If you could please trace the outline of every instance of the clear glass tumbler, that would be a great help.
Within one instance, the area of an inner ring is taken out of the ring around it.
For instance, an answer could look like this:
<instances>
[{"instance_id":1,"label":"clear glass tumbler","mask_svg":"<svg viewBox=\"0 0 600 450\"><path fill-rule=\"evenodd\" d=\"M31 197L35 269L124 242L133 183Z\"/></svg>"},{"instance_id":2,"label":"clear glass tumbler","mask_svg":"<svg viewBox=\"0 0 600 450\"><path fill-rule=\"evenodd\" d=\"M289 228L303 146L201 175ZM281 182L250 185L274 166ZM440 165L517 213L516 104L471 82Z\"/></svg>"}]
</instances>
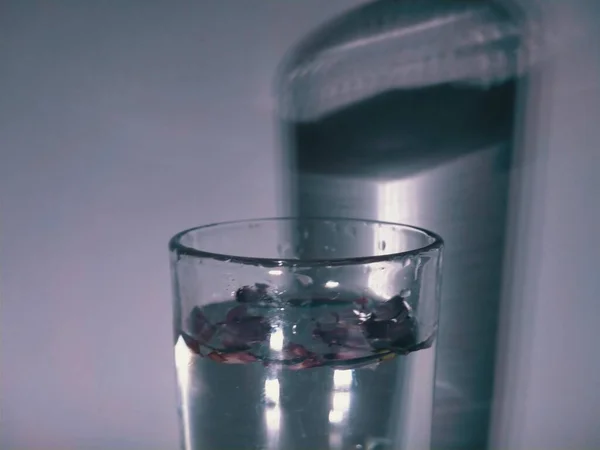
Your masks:
<instances>
[{"instance_id":1,"label":"clear glass tumbler","mask_svg":"<svg viewBox=\"0 0 600 450\"><path fill-rule=\"evenodd\" d=\"M395 449L425 450L429 447L443 241L437 234L411 226L354 219L302 218L283 218L231 222L198 227L178 233L170 242L174 298L174 336L182 441L184 450L265 449L307 450L334 449L372 450Z\"/></svg>"}]
</instances>

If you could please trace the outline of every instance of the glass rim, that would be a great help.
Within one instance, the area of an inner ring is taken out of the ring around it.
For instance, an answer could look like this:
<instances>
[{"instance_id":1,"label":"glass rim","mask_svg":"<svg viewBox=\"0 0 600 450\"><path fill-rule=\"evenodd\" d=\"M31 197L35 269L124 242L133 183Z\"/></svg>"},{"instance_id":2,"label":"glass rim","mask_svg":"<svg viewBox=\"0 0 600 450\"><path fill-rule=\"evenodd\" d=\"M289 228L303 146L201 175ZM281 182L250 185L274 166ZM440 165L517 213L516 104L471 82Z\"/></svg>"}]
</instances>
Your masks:
<instances>
[{"instance_id":1,"label":"glass rim","mask_svg":"<svg viewBox=\"0 0 600 450\"><path fill-rule=\"evenodd\" d=\"M281 217L272 217L215 222L186 229L175 234L169 241L169 251L175 252L177 256L187 256L195 258L202 258L248 265L258 265L266 267L272 267L326 266L330 267L339 266L358 265L391 261L410 257L414 257L426 252L443 248L444 242L441 236L424 228L397 222L343 217L305 217L283 216ZM342 258L321 258L309 259L287 258L272 258L243 256L207 251L185 245L181 242L184 237L193 232L224 226L248 223L285 222L302 221L324 222L328 221L347 222L354 222L372 225L381 225L399 227L423 234L432 239L431 243L407 251L388 253L380 255L361 256Z\"/></svg>"}]
</instances>

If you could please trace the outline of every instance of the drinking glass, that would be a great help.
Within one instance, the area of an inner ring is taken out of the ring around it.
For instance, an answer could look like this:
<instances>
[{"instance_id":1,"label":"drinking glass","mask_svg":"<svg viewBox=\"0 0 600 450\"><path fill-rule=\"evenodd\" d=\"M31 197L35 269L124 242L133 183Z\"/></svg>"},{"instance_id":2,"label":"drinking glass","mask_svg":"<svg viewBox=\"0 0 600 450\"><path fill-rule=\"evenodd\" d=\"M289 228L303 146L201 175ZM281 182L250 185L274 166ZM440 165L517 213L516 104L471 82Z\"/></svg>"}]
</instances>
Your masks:
<instances>
[{"instance_id":1,"label":"drinking glass","mask_svg":"<svg viewBox=\"0 0 600 450\"><path fill-rule=\"evenodd\" d=\"M174 338L182 448L186 450L273 449L300 450L340 449L367 450L399 449L422 450L429 448L443 243L440 237L427 230L401 224L341 218L276 218L222 223L198 227L178 233L169 242L174 293Z\"/></svg>"}]
</instances>

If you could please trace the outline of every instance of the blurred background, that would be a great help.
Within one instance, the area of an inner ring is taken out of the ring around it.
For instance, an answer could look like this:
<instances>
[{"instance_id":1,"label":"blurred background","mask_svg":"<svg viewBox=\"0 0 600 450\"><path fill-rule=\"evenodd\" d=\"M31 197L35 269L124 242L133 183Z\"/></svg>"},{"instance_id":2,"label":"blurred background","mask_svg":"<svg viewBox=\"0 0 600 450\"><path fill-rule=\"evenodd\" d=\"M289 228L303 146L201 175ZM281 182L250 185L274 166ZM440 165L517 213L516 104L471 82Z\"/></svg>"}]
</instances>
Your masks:
<instances>
[{"instance_id":1,"label":"blurred background","mask_svg":"<svg viewBox=\"0 0 600 450\"><path fill-rule=\"evenodd\" d=\"M178 447L171 325L171 289L166 244L171 235L184 228L215 221L272 216L288 211L286 160L275 112L274 77L286 52L315 27L366 1L352 0L310 0L278 2L267 0L144 1L2 0L0 10L0 449L173 449ZM549 0L537 3L552 38L548 57L534 72L520 114L527 134L525 160L510 198L507 250L510 256L498 317L497 347L489 349L495 354L494 400L490 407L489 444L491 448L530 449L600 448L600 361L594 330L600 314L598 264L600 136L600 3L594 0ZM448 448L482 448L448 439Z\"/></svg>"}]
</instances>

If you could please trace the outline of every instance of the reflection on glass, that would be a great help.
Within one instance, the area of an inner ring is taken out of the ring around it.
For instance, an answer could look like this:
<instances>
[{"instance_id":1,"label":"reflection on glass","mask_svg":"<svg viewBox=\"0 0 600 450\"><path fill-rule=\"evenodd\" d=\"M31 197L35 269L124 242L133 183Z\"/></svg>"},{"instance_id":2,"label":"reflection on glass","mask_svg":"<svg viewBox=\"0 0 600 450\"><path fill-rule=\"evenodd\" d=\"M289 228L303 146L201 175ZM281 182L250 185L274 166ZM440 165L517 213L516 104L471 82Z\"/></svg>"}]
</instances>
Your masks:
<instances>
[{"instance_id":1,"label":"reflection on glass","mask_svg":"<svg viewBox=\"0 0 600 450\"><path fill-rule=\"evenodd\" d=\"M183 340L181 336L178 339L174 348L175 352L175 363L177 371L177 375L178 387L182 401L181 407L179 412L180 418L184 425L182 428L182 439L186 448L191 448L191 439L189 431L190 427L185 424L190 424L188 401L190 397L190 368L192 364L192 354Z\"/></svg>"},{"instance_id":2,"label":"reflection on glass","mask_svg":"<svg viewBox=\"0 0 600 450\"><path fill-rule=\"evenodd\" d=\"M266 435L266 448L273 449L279 448L279 438L281 418L280 397L280 385L279 380L274 377L278 374L271 374L271 376L264 381L264 419Z\"/></svg>"},{"instance_id":3,"label":"reflection on glass","mask_svg":"<svg viewBox=\"0 0 600 450\"><path fill-rule=\"evenodd\" d=\"M349 389L352 383L353 376L351 371L343 370L335 370L333 378L334 384L336 390L342 390Z\"/></svg>"},{"instance_id":4,"label":"reflection on glass","mask_svg":"<svg viewBox=\"0 0 600 450\"><path fill-rule=\"evenodd\" d=\"M264 419L266 430L266 448L271 449L276 449L280 447L280 430L282 415L280 401L280 396L281 388L279 378L279 373L276 369L272 369L269 373L264 382ZM282 351L284 343L284 333L280 325L272 331L269 338L269 346L271 351L278 352ZM274 275L278 275L281 273L270 273L279 271L273 270L268 273Z\"/></svg>"},{"instance_id":5,"label":"reflection on glass","mask_svg":"<svg viewBox=\"0 0 600 450\"><path fill-rule=\"evenodd\" d=\"M401 222L407 217L414 217L417 212L415 203L411 195L411 185L412 179L404 179L402 180L382 183L377 186L377 208L378 220L389 222ZM372 266L367 285L375 295L388 298L396 294L393 290L394 283L390 282L390 277L394 277L394 272L389 270L389 264L383 263ZM386 254L398 238L398 234L388 227L375 227L374 232L374 241L373 250L376 255Z\"/></svg>"},{"instance_id":6,"label":"reflection on glass","mask_svg":"<svg viewBox=\"0 0 600 450\"><path fill-rule=\"evenodd\" d=\"M329 438L329 444L331 448L338 448L343 444L342 434L344 427L340 426L346 422L348 413L351 405L351 394L350 389L353 379L352 371L348 370L333 370L333 390L331 398L331 407L328 418L329 422L332 426Z\"/></svg>"},{"instance_id":7,"label":"reflection on glass","mask_svg":"<svg viewBox=\"0 0 600 450\"><path fill-rule=\"evenodd\" d=\"M282 329L278 327L272 334L271 332L269 343L270 349L273 351L280 351L283 349L284 339L284 334Z\"/></svg>"},{"instance_id":8,"label":"reflection on glass","mask_svg":"<svg viewBox=\"0 0 600 450\"><path fill-rule=\"evenodd\" d=\"M338 411L344 414L349 410L350 404L350 393L348 392L339 391L333 393L332 398L332 411Z\"/></svg>"},{"instance_id":9,"label":"reflection on glass","mask_svg":"<svg viewBox=\"0 0 600 450\"><path fill-rule=\"evenodd\" d=\"M343 422L344 418L344 413L341 411L332 409L329 413L329 422L333 424L339 424Z\"/></svg>"},{"instance_id":10,"label":"reflection on glass","mask_svg":"<svg viewBox=\"0 0 600 450\"><path fill-rule=\"evenodd\" d=\"M278 430L279 432L281 413L280 408L277 404L276 406L268 406L265 411L265 422L267 429L269 437L270 442L278 437Z\"/></svg>"},{"instance_id":11,"label":"reflection on glass","mask_svg":"<svg viewBox=\"0 0 600 450\"><path fill-rule=\"evenodd\" d=\"M267 405L271 406L275 406L279 404L280 387L278 379L266 379L265 382L265 398Z\"/></svg>"}]
</instances>

